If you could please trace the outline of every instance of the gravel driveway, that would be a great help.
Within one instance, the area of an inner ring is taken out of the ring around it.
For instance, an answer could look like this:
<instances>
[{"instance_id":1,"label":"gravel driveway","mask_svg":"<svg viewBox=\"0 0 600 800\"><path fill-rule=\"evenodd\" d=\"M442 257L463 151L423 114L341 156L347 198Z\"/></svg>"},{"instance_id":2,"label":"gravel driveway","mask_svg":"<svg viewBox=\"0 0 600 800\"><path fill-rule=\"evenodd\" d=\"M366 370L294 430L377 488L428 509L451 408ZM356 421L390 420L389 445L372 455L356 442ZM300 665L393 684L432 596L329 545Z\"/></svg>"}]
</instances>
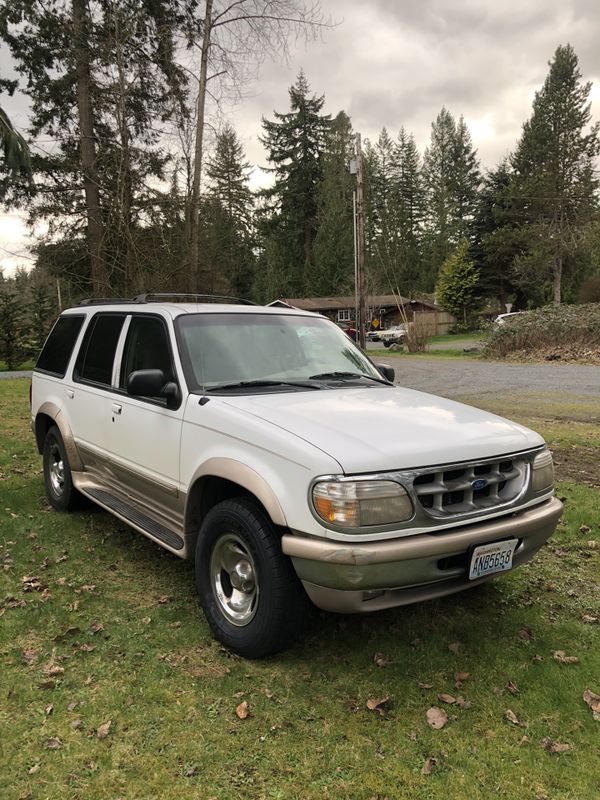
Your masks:
<instances>
[{"instance_id":1,"label":"gravel driveway","mask_svg":"<svg viewBox=\"0 0 600 800\"><path fill-rule=\"evenodd\" d=\"M537 392L563 392L567 395L576 395L600 399L600 366L593 366L551 363L520 364L454 359L449 360L415 357L381 357L375 360L394 366L396 373L396 382L404 386L451 398L479 397L483 395L500 395L521 391L529 394Z\"/></svg>"}]
</instances>

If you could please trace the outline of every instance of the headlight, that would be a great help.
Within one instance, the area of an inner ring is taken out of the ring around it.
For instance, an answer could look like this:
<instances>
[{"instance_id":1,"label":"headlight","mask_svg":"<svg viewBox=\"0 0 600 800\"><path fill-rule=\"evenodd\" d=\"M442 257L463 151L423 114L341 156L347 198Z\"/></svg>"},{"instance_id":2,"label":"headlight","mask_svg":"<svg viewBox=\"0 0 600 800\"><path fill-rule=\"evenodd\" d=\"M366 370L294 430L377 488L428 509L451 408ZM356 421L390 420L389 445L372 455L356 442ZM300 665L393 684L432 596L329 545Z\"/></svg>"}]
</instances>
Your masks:
<instances>
[{"instance_id":1,"label":"headlight","mask_svg":"<svg viewBox=\"0 0 600 800\"><path fill-rule=\"evenodd\" d=\"M402 522L411 518L413 514L412 503L405 489L394 481L364 480L366 481L325 481L315 484L312 493L313 505L318 515L328 524L341 527L356 528L367 526L383 525Z\"/></svg>"},{"instance_id":2,"label":"headlight","mask_svg":"<svg viewBox=\"0 0 600 800\"><path fill-rule=\"evenodd\" d=\"M532 465L532 488L534 492L539 492L543 490L552 488L554 481L554 475L552 455L549 450L545 449L534 458Z\"/></svg>"}]
</instances>

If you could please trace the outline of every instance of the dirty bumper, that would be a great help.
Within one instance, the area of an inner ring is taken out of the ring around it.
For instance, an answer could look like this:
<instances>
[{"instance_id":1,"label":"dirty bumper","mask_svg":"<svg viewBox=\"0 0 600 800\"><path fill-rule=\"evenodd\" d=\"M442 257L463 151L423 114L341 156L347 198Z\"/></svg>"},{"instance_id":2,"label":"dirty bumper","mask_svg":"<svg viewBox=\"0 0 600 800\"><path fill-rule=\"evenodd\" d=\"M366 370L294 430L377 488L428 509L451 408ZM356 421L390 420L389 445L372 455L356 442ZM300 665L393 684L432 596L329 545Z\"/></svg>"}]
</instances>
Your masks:
<instances>
[{"instance_id":1,"label":"dirty bumper","mask_svg":"<svg viewBox=\"0 0 600 800\"><path fill-rule=\"evenodd\" d=\"M487 579L468 580L469 559L473 547L510 538L519 539L513 558L513 567L528 561L554 532L562 511L562 503L553 498L532 509L486 522L434 534L423 534L392 540L350 544L287 534L282 539L283 552L291 557L295 569L312 601L323 610L348 613L373 611L438 597L477 585Z\"/></svg>"}]
</instances>

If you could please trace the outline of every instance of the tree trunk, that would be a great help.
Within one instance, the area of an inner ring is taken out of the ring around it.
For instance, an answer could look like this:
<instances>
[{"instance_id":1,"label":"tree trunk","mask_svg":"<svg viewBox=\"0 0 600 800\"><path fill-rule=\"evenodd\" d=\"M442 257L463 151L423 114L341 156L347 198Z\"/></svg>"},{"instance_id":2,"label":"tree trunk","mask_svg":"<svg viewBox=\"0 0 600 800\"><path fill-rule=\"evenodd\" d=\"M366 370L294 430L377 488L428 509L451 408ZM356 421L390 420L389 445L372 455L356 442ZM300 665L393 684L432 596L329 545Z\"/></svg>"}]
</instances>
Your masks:
<instances>
[{"instance_id":1,"label":"tree trunk","mask_svg":"<svg viewBox=\"0 0 600 800\"><path fill-rule=\"evenodd\" d=\"M199 235L200 195L203 149L203 139L206 97L208 58L211 43L212 23L212 12L213 0L206 0L205 16L204 20L197 108L194 166L191 203L189 265L193 291L203 290L199 264Z\"/></svg>"},{"instance_id":2,"label":"tree trunk","mask_svg":"<svg viewBox=\"0 0 600 800\"><path fill-rule=\"evenodd\" d=\"M74 50L77 78L77 97L80 132L80 150L87 219L87 239L91 265L92 289L94 296L106 294L108 289L108 278L105 263L102 256L102 246L104 231L101 217L100 196L96 168L96 154L94 134L94 121L90 85L90 56L87 43L88 37L85 0L72 0L72 14L74 41Z\"/></svg>"},{"instance_id":3,"label":"tree trunk","mask_svg":"<svg viewBox=\"0 0 600 800\"><path fill-rule=\"evenodd\" d=\"M121 251L119 260L123 269L122 287L125 295L143 287L135 287L133 241L132 218L132 193L130 139L127 121L127 88L122 40L117 12L114 16L114 29L118 79L119 95L116 99L116 113L121 151L121 157L117 189L117 206L119 241Z\"/></svg>"}]
</instances>

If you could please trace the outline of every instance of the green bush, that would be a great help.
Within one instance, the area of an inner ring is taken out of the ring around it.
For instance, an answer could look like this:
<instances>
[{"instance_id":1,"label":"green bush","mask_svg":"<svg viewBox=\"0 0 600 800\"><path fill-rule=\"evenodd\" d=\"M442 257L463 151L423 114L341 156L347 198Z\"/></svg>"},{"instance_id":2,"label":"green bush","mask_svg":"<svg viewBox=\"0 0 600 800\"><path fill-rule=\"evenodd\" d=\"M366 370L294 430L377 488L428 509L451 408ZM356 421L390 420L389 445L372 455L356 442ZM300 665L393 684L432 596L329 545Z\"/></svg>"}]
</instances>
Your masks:
<instances>
[{"instance_id":1,"label":"green bush","mask_svg":"<svg viewBox=\"0 0 600 800\"><path fill-rule=\"evenodd\" d=\"M544 351L553 353L557 358L564 357L576 359L591 354L600 354L600 303L590 303L583 305L573 305L547 306L510 318L502 325L493 325L483 350L484 356L495 358L503 358L513 353L537 353Z\"/></svg>"}]
</instances>

